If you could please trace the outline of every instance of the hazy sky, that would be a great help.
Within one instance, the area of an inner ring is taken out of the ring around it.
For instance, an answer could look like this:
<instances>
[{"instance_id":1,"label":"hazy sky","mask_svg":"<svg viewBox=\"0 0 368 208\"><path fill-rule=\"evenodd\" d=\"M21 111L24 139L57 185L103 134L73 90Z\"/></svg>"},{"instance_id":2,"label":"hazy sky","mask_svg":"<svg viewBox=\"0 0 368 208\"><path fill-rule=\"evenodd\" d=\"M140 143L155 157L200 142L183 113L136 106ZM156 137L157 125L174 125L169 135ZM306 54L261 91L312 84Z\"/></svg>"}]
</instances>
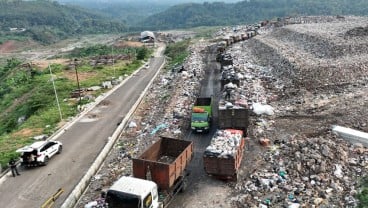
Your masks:
<instances>
[{"instance_id":1,"label":"hazy sky","mask_svg":"<svg viewBox=\"0 0 368 208\"><path fill-rule=\"evenodd\" d=\"M83 2L103 2L107 3L118 2L140 2L152 2L161 3L165 2L171 4L176 4L192 2L198 3L209 2L222 2L229 3L238 2L242 0L57 0L60 2L78 2L76 1Z\"/></svg>"}]
</instances>

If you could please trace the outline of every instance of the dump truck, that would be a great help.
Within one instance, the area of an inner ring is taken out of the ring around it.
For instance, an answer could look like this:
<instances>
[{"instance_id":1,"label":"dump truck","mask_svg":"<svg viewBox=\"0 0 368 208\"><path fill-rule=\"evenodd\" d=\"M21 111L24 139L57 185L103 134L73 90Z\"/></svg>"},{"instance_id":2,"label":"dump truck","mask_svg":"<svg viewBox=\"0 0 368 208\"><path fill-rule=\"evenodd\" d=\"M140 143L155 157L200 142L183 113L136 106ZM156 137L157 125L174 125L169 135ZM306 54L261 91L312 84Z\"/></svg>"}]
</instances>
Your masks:
<instances>
[{"instance_id":1,"label":"dump truck","mask_svg":"<svg viewBox=\"0 0 368 208\"><path fill-rule=\"evenodd\" d=\"M228 180L235 181L237 180L238 172L242 159L244 150L245 142L243 130L227 129L223 130L218 130L213 137L210 144L206 149L203 155L204 171L209 175L213 177L217 178L221 180Z\"/></svg>"},{"instance_id":2,"label":"dump truck","mask_svg":"<svg viewBox=\"0 0 368 208\"><path fill-rule=\"evenodd\" d=\"M209 132L212 120L212 106L213 98L211 97L197 97L196 100L192 109L191 124L191 129L196 132Z\"/></svg>"},{"instance_id":3,"label":"dump truck","mask_svg":"<svg viewBox=\"0 0 368 208\"><path fill-rule=\"evenodd\" d=\"M167 137L159 137L161 138L149 147L138 157L132 159L133 176L124 176L117 180L108 190L106 194L106 201L109 208L119 208L124 207L128 208L132 207L137 208L166 208L175 195L180 192L185 190L186 186L186 178L188 175L186 168L193 156L193 142Z\"/></svg>"}]
</instances>

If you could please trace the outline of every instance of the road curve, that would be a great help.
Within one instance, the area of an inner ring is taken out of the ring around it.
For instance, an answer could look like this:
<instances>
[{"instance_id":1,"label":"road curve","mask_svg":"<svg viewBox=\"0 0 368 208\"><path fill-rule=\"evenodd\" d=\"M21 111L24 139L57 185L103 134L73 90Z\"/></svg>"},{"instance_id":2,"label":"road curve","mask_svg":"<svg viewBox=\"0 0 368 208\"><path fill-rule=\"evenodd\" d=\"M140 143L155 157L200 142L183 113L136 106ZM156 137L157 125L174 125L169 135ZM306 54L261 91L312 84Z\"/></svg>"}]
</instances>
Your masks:
<instances>
[{"instance_id":1,"label":"road curve","mask_svg":"<svg viewBox=\"0 0 368 208\"><path fill-rule=\"evenodd\" d=\"M0 185L0 205L9 208L41 207L41 205L61 187L64 191L56 201L53 207L60 207L64 201L85 174L107 142L108 139L129 111L144 90L164 61L164 57L156 57L150 59L149 69L142 69L128 79L124 83L89 112L83 116L56 139L63 143L63 153L52 158L47 166L26 169L20 168L21 176L15 178L7 176Z\"/></svg>"}]
</instances>

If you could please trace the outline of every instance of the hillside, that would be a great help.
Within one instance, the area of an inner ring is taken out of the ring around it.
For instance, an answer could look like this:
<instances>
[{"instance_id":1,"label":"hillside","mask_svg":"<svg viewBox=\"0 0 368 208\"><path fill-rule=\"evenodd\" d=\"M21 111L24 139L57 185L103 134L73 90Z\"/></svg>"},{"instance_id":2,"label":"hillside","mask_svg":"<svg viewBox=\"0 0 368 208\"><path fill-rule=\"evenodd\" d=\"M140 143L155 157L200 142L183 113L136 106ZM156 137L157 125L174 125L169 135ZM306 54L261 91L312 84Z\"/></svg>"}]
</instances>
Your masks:
<instances>
[{"instance_id":1,"label":"hillside","mask_svg":"<svg viewBox=\"0 0 368 208\"><path fill-rule=\"evenodd\" d=\"M45 43L49 43L75 35L92 34L115 32L121 32L126 28L123 24L118 22L114 22L103 16L81 8L62 5L56 2L40 0L36 1L0 1L0 8L0 35L3 36L19 36L30 37L38 41Z\"/></svg>"},{"instance_id":2,"label":"hillside","mask_svg":"<svg viewBox=\"0 0 368 208\"><path fill-rule=\"evenodd\" d=\"M17 155L14 150L32 141L32 137L41 134L51 135L53 133L71 117L76 115L78 112L77 106L86 104L93 101L97 97L107 90L100 87L103 81L112 80L112 77L123 77L123 75L129 75L142 65L142 60L147 58L151 52L141 44L137 42L127 42L122 39L114 40L115 44L113 46L99 44L91 46L85 46L77 47L70 51L64 52L55 45L53 45L53 50L58 51L58 55L63 54L63 58L59 58L44 60L42 59L24 63L20 60L15 58L7 59L6 64L0 66L0 166L4 167L11 156ZM78 70L78 84L83 91L81 101L77 100L78 96L75 96L75 91L77 87L76 71ZM63 119L58 113L58 107L55 101L55 92L52 83L55 85L60 103L60 109ZM97 86L96 90L86 89ZM115 83L120 82L120 79L115 81ZM49 74L52 69L52 76Z\"/></svg>"},{"instance_id":3,"label":"hillside","mask_svg":"<svg viewBox=\"0 0 368 208\"><path fill-rule=\"evenodd\" d=\"M311 0L281 0L277 1L267 0L253 0L251 1L243 1L236 3L227 4L222 2L218 2L210 3L206 2L202 4L192 3L178 5L171 7L165 11L151 16L141 22L141 25L147 29L160 29L187 28L201 26L226 25L232 25L253 23L265 19L272 19L277 17L301 15L367 15L366 9L368 6L368 2L363 0L359 0L351 2L340 0L321 1Z\"/></svg>"}]
</instances>

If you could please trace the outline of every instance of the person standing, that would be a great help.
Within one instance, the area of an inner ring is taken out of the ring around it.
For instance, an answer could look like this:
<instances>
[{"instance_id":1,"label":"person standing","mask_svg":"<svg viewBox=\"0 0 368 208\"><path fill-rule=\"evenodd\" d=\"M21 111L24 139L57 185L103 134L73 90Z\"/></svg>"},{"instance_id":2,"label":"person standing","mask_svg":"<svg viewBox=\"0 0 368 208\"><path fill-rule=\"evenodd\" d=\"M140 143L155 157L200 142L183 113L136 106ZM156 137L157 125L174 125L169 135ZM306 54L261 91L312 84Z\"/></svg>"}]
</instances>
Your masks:
<instances>
[{"instance_id":1,"label":"person standing","mask_svg":"<svg viewBox=\"0 0 368 208\"><path fill-rule=\"evenodd\" d=\"M10 166L13 177L17 176L15 175L20 175L17 169L16 163L14 159L11 159L9 162L9 166Z\"/></svg>"}]
</instances>

